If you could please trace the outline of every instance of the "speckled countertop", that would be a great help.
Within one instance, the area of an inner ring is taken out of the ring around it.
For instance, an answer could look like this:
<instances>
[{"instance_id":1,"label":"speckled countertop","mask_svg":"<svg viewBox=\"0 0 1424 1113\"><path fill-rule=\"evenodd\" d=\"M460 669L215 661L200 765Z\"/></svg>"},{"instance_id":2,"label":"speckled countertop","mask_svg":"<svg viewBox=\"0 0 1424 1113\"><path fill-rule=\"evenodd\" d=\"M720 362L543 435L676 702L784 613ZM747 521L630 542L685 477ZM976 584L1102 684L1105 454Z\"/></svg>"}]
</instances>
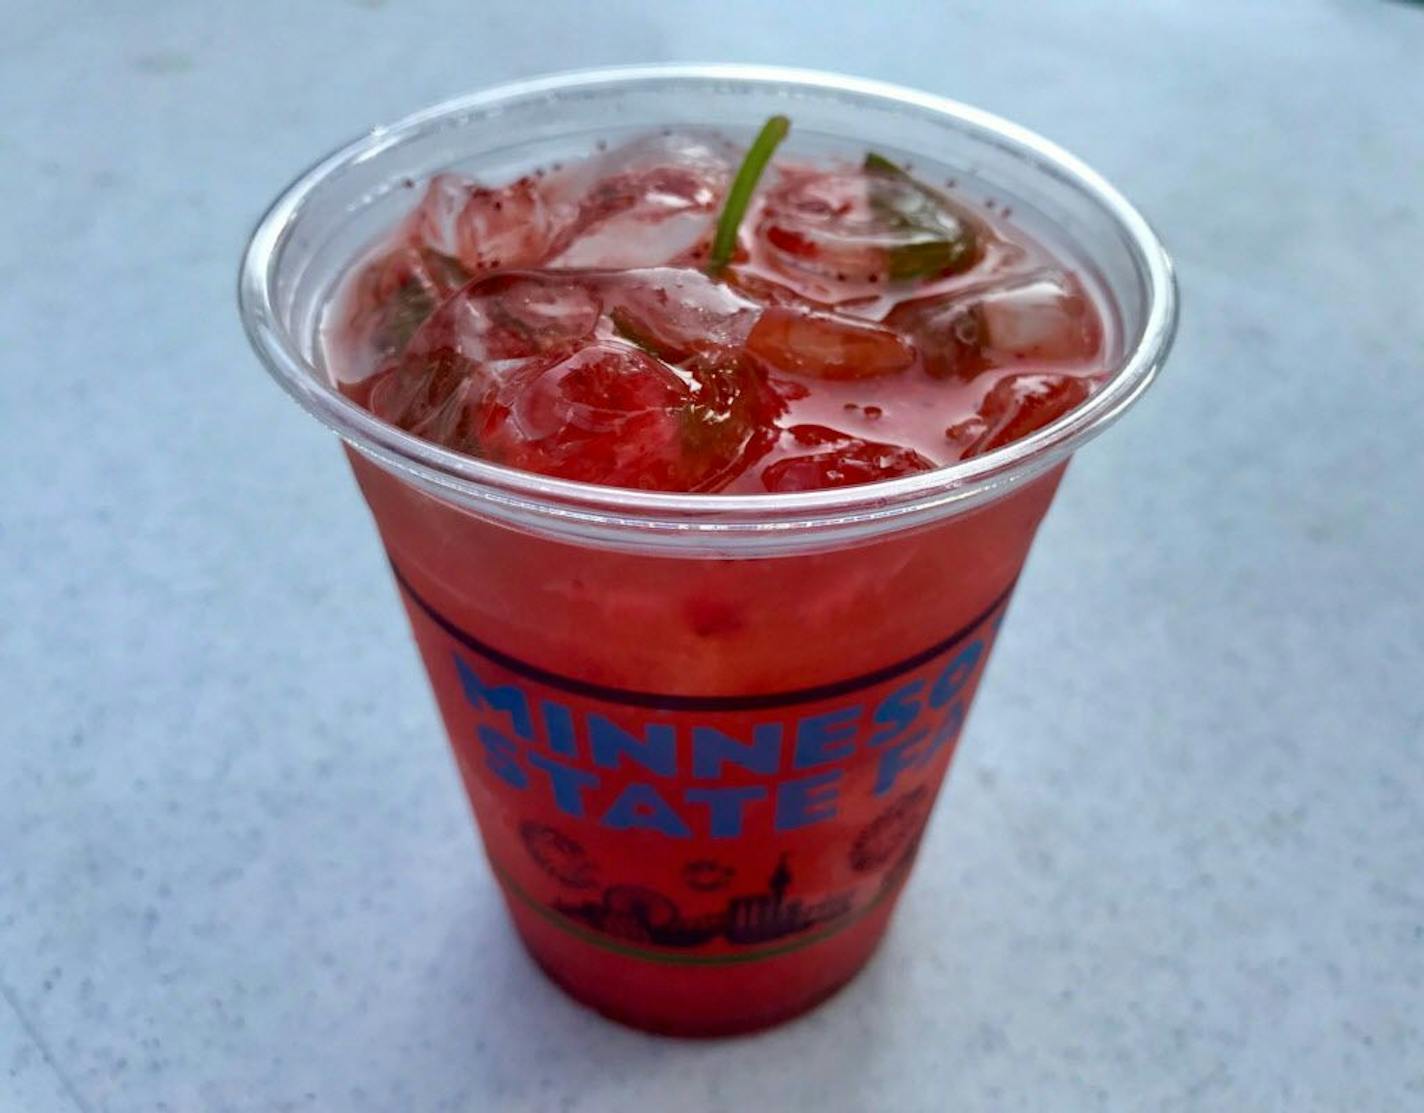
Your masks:
<instances>
[{"instance_id":1,"label":"speckled countertop","mask_svg":"<svg viewBox=\"0 0 1424 1113\"><path fill-rule=\"evenodd\" d=\"M0 1110L81 1110L1398 1110L1424 1107L1424 628L1418 575L1424 564L1424 222L1424 7L1386 2L971 4L822 4L342 3L85 4L73 0L10 9L0 50L0 285ZM771 1034L716 1044L658 1040L615 1027L570 1004L531 967L504 922L378 548L335 443L267 381L242 339L232 300L235 264L251 220L292 173L363 126L484 83L570 66L681 57L783 62L900 80L988 107L1055 137L1107 173L1155 220L1179 261L1186 314L1169 372L1132 417L1082 454L1044 528L895 928L868 972L824 1009Z\"/></svg>"}]
</instances>

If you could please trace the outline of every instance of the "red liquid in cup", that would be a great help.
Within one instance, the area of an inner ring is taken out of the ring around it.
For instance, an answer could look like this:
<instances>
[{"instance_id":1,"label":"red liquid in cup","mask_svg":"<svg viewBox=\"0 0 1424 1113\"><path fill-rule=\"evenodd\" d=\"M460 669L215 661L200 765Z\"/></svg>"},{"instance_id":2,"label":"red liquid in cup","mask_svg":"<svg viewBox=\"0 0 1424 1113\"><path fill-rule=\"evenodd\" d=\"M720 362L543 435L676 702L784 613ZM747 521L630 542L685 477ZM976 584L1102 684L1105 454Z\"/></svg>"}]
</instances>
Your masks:
<instances>
[{"instance_id":1,"label":"red liquid in cup","mask_svg":"<svg viewBox=\"0 0 1424 1113\"><path fill-rule=\"evenodd\" d=\"M972 511L857 545L740 560L620 550L523 531L462 510L352 452L351 462L383 536L483 837L518 930L540 966L575 996L610 1016L662 1033L723 1034L774 1023L806 1009L850 979L877 945L909 868L1029 545L1063 470L1061 466ZM407 220L354 268L326 318L326 355L334 379L375 414L442 445L511 466L609 486L745 494L850 485L915 473L994 450L1061 416L1092 393L1103 375L1103 318L1087 284L1004 215L880 163L771 163L727 267L702 269L739 151L701 133L659 136L495 189L437 176Z\"/></svg>"}]
</instances>

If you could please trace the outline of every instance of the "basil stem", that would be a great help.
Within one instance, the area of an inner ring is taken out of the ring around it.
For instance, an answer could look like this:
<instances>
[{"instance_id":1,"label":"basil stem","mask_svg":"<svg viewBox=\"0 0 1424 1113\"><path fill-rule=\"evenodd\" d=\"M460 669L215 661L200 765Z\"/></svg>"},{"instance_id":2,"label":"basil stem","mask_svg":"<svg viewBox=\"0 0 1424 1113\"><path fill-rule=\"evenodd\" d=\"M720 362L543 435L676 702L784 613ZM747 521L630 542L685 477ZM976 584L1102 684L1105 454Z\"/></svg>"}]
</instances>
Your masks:
<instances>
[{"instance_id":1,"label":"basil stem","mask_svg":"<svg viewBox=\"0 0 1424 1113\"><path fill-rule=\"evenodd\" d=\"M789 132L790 122L786 116L777 115L768 119L749 148L731 184L718 222L707 264L708 273L715 275L722 270L731 259L736 247L738 230L759 181L776 148Z\"/></svg>"}]
</instances>

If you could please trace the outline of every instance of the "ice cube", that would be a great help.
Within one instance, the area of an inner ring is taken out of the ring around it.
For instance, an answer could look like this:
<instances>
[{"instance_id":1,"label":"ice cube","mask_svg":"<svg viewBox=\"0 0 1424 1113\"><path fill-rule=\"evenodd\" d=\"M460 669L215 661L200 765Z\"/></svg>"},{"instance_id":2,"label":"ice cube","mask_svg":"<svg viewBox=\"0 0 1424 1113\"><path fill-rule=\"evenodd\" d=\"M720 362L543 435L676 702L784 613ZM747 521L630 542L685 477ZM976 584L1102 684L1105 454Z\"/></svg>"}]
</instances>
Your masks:
<instances>
[{"instance_id":1,"label":"ice cube","mask_svg":"<svg viewBox=\"0 0 1424 1113\"><path fill-rule=\"evenodd\" d=\"M447 300L417 330L397 362L379 374L370 387L368 405L378 416L422 437L461 451L477 451L478 436L470 415L502 380L529 361L544 357L566 355L592 336L600 315L600 300L587 285L568 275L533 272L503 272L470 283Z\"/></svg>"},{"instance_id":2,"label":"ice cube","mask_svg":"<svg viewBox=\"0 0 1424 1113\"><path fill-rule=\"evenodd\" d=\"M735 470L758 432L742 414L741 384L716 375L735 375L734 369L682 373L626 342L606 338L588 344L569 355L532 361L506 378L483 408L477 427L481 452L495 461L523 469L587 482L638 489L691 491L709 489Z\"/></svg>"},{"instance_id":3,"label":"ice cube","mask_svg":"<svg viewBox=\"0 0 1424 1113\"><path fill-rule=\"evenodd\" d=\"M357 270L338 298L335 319L328 331L328 346L337 378L344 383L358 383L402 351L419 326L449 294L460 287L470 277L457 260L433 251L402 246L380 254Z\"/></svg>"},{"instance_id":4,"label":"ice cube","mask_svg":"<svg viewBox=\"0 0 1424 1113\"><path fill-rule=\"evenodd\" d=\"M830 171L792 167L781 169L777 184L767 192L756 233L766 261L810 297L836 301L847 293L869 294L889 281L958 272L967 268L977 259L975 224L943 198L903 174L875 173L861 168Z\"/></svg>"},{"instance_id":5,"label":"ice cube","mask_svg":"<svg viewBox=\"0 0 1424 1113\"><path fill-rule=\"evenodd\" d=\"M595 285L577 276L539 271L505 271L472 283L444 305L422 330L421 341L425 346L442 345L452 347L465 359L478 363L531 357L555 350L566 350L593 333L600 317L602 303Z\"/></svg>"},{"instance_id":6,"label":"ice cube","mask_svg":"<svg viewBox=\"0 0 1424 1113\"><path fill-rule=\"evenodd\" d=\"M596 280L614 331L663 359L678 363L699 352L728 354L745 344L761 310L757 305L699 271L687 268L659 267L605 273Z\"/></svg>"},{"instance_id":7,"label":"ice cube","mask_svg":"<svg viewBox=\"0 0 1424 1113\"><path fill-rule=\"evenodd\" d=\"M569 233L551 264L560 267L622 268L656 266L691 257L697 247L710 239L738 155L730 144L711 133L677 132L647 137L564 171L551 186L559 196L578 210Z\"/></svg>"},{"instance_id":8,"label":"ice cube","mask_svg":"<svg viewBox=\"0 0 1424 1113\"><path fill-rule=\"evenodd\" d=\"M456 258L472 273L502 268L535 266L544 262L570 229L574 213L572 208L549 197L537 179L529 175L501 188L488 188L449 172L432 177L418 206L407 219L403 230L410 242Z\"/></svg>"},{"instance_id":9,"label":"ice cube","mask_svg":"<svg viewBox=\"0 0 1424 1113\"><path fill-rule=\"evenodd\" d=\"M380 417L447 447L541 473L618 486L672 490L711 490L769 444L768 430L782 403L740 356L740 341L756 316L754 307L698 272L657 268L639 271L505 271L472 281L445 302L419 329L396 366L381 375L370 392L370 406ZM619 319L637 321L632 336L619 332Z\"/></svg>"},{"instance_id":10,"label":"ice cube","mask_svg":"<svg viewBox=\"0 0 1424 1113\"><path fill-rule=\"evenodd\" d=\"M937 377L970 378L987 370L1022 365L1056 366L1089 362L1099 354L1101 339L1097 316L1077 281L1061 271L1044 270L1000 284L980 285L946 294L902 302L887 315L884 324L914 338L928 372Z\"/></svg>"},{"instance_id":11,"label":"ice cube","mask_svg":"<svg viewBox=\"0 0 1424 1113\"><path fill-rule=\"evenodd\" d=\"M1100 343L1097 318L1084 292L1072 277L1062 272L1044 271L1009 286L1000 288L984 295L979 302L986 344L1003 358L1027 362L1061 362L1085 360L1096 354Z\"/></svg>"},{"instance_id":12,"label":"ice cube","mask_svg":"<svg viewBox=\"0 0 1424 1113\"><path fill-rule=\"evenodd\" d=\"M472 366L450 348L427 351L407 351L398 365L386 369L374 377L369 392L368 407L378 417L435 443L460 451L471 451L477 446L468 419L466 404L473 383Z\"/></svg>"}]
</instances>

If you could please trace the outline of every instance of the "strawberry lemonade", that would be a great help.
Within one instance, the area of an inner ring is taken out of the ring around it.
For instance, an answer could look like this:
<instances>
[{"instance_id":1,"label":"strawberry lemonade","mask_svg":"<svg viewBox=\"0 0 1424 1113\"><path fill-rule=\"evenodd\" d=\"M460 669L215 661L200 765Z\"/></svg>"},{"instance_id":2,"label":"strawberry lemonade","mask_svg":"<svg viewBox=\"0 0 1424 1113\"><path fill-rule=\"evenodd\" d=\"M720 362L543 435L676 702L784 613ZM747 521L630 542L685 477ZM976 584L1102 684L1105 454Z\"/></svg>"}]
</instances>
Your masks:
<instances>
[{"instance_id":1,"label":"strawberry lemonade","mask_svg":"<svg viewBox=\"0 0 1424 1113\"><path fill-rule=\"evenodd\" d=\"M504 176L444 169L390 184L399 215L350 257L312 312L311 389L343 420L353 469L375 518L449 734L492 868L529 953L569 993L614 1018L666 1033L719 1035L764 1026L805 1010L845 983L873 953L907 876L1031 541L1073 448L1026 451L1039 430L1102 424L1091 412L1143 350L1145 329L1114 298L1114 277L1017 220L1013 198L852 133L798 147L801 123L775 112L761 125L674 124L584 132L586 146ZM1149 313L1165 314L1147 378L1170 334L1170 272L1148 242ZM633 77L592 75L604 95Z\"/></svg>"}]
</instances>

